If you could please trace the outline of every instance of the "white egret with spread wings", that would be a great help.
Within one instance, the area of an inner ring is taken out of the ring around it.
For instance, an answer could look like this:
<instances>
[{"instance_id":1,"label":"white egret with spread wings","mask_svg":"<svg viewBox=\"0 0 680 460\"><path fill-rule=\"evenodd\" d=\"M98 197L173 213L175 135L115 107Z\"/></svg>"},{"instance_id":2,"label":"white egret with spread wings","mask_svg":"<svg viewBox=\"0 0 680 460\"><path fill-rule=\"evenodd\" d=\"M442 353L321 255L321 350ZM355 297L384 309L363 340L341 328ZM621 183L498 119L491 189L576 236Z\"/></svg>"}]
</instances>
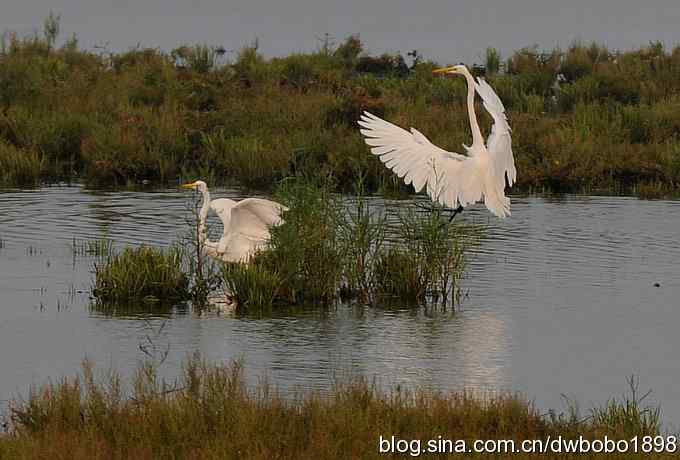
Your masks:
<instances>
[{"instance_id":1,"label":"white egret with spread wings","mask_svg":"<svg viewBox=\"0 0 680 460\"><path fill-rule=\"evenodd\" d=\"M435 70L434 74L459 74L465 77L468 85L467 106L473 141L471 146L463 145L467 155L446 151L434 145L421 133L412 127L410 132L365 111L359 122L365 141L371 147L371 152L408 184L413 184L417 193L425 187L432 200L455 210L454 215L470 204L483 200L487 208L495 215L502 218L510 215L510 200L505 195L506 177L509 187L516 181L516 170L512 151L510 129L502 101L487 82L481 78L475 79L463 64ZM474 110L475 91L481 96L484 106L495 121L485 145Z\"/></svg>"},{"instance_id":2,"label":"white egret with spread wings","mask_svg":"<svg viewBox=\"0 0 680 460\"><path fill-rule=\"evenodd\" d=\"M182 185L183 188L195 189L202 193L203 201L199 214L198 230L199 240L202 245L204 253L214 258L230 262L247 262L253 254L267 245L270 238L270 227L282 224L281 213L288 208L273 201L257 198L247 198L237 202L226 198L212 200L206 183L200 180L192 183ZM212 241L208 239L206 222L210 209L217 213L223 224L223 233L219 241Z\"/></svg>"}]
</instances>

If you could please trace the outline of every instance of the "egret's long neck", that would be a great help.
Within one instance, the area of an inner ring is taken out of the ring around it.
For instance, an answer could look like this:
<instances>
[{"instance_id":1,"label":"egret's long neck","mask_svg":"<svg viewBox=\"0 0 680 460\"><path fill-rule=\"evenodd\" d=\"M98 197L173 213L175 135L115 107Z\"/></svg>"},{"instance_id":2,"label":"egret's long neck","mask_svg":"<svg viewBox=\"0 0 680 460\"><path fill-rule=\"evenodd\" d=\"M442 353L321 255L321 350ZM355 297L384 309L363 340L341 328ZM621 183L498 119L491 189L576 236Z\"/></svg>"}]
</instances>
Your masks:
<instances>
[{"instance_id":1,"label":"egret's long neck","mask_svg":"<svg viewBox=\"0 0 680 460\"><path fill-rule=\"evenodd\" d=\"M466 79L468 88L467 99L467 106L473 141L472 147L480 147L484 145L484 141L478 124L474 108L475 90L475 82L473 77L467 69L463 73Z\"/></svg>"},{"instance_id":2,"label":"egret's long neck","mask_svg":"<svg viewBox=\"0 0 680 460\"><path fill-rule=\"evenodd\" d=\"M202 191L203 198L203 202L201 208L199 212L199 225L198 229L199 233L199 240L202 244L207 241L207 230L206 226L207 218L210 206L211 198L209 192L206 190Z\"/></svg>"}]
</instances>

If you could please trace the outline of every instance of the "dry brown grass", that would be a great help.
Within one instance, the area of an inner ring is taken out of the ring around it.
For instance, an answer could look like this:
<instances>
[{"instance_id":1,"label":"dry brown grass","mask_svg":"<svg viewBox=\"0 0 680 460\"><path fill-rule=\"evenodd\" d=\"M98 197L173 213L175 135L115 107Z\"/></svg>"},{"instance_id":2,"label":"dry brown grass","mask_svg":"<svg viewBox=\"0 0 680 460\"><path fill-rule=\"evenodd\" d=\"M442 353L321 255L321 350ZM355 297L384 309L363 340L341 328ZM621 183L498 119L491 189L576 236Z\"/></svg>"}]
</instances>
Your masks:
<instances>
[{"instance_id":1,"label":"dry brown grass","mask_svg":"<svg viewBox=\"0 0 680 460\"><path fill-rule=\"evenodd\" d=\"M585 418L574 413L561 416L543 415L523 396L507 394L442 393L398 388L383 392L366 379L352 379L336 385L326 394L302 392L290 398L282 398L271 385L261 384L254 388L246 387L241 364L210 365L195 356L186 361L182 377L171 386L160 380L151 364L141 366L132 382L122 382L114 372L95 379L91 366L85 362L82 375L34 389L28 399L11 403L12 417L8 433L0 437L0 458L15 459L199 459L359 459L386 458L378 453L379 436L426 440L439 437L459 439L541 439L550 436L601 438L605 435L618 439L659 433L658 412L644 408L635 397L610 403ZM517 458L572 458L568 456L516 455ZM465 458L458 455L439 455L431 458ZM655 458L672 458L659 454ZM629 455L624 458L644 458Z\"/></svg>"}]
</instances>

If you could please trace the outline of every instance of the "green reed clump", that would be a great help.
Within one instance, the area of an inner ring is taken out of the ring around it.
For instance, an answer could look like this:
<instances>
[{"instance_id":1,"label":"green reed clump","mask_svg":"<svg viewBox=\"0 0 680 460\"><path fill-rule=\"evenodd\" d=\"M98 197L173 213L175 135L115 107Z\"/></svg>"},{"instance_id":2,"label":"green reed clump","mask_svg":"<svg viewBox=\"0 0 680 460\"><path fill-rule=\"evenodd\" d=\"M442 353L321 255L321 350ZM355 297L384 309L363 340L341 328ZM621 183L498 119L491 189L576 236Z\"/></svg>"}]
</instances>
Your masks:
<instances>
[{"instance_id":1,"label":"green reed clump","mask_svg":"<svg viewBox=\"0 0 680 460\"><path fill-rule=\"evenodd\" d=\"M365 196L364 177L360 175L355 187L356 191L355 198L345 204L345 210L338 225L338 229L342 247L343 284L341 288L341 295L346 298L357 298L360 302L368 304L376 304L376 286L379 282L379 271L380 255L383 251L387 230L387 222L385 212L376 206Z\"/></svg>"},{"instance_id":2,"label":"green reed clump","mask_svg":"<svg viewBox=\"0 0 680 460\"><path fill-rule=\"evenodd\" d=\"M413 259L412 254L403 249L395 247L391 247L378 254L374 273L375 279L375 291L379 296L381 300L397 299L407 303L419 303L425 301L427 290L425 280L421 275L421 269Z\"/></svg>"},{"instance_id":3,"label":"green reed clump","mask_svg":"<svg viewBox=\"0 0 680 460\"><path fill-rule=\"evenodd\" d=\"M221 267L225 290L240 309L250 312L267 312L280 300L279 294L283 285L283 281L277 272L271 271L256 260L252 260L252 264L226 263Z\"/></svg>"},{"instance_id":4,"label":"green reed clump","mask_svg":"<svg viewBox=\"0 0 680 460\"><path fill-rule=\"evenodd\" d=\"M277 305L298 305L304 303L329 303L340 299L375 305L388 299L419 305L427 301L439 301L444 305L457 302L459 280L465 272L465 253L480 235L480 227L450 222L447 212L436 205L419 213L412 209L392 215L385 205L377 205L379 200L368 198L363 192L363 182L359 178L356 197L342 201L332 195L327 184L320 185L302 177L285 180L276 193L276 199L289 208L283 214L284 224L272 228L269 247L255 255L248 264L226 264L222 270L224 284L242 307L260 310Z\"/></svg>"},{"instance_id":5,"label":"green reed clump","mask_svg":"<svg viewBox=\"0 0 680 460\"><path fill-rule=\"evenodd\" d=\"M282 281L280 295L289 303L328 303L337 297L338 286L342 272L341 246L338 228L340 206L337 198L331 194L328 186L324 184L320 185L298 178L283 181L275 195L277 200L290 209L283 213L284 224L272 228L270 247L260 255L262 265L272 273L277 273Z\"/></svg>"},{"instance_id":6,"label":"green reed clump","mask_svg":"<svg viewBox=\"0 0 680 460\"><path fill-rule=\"evenodd\" d=\"M271 228L271 237L269 247L255 255L249 264L226 264L223 270L224 282L231 295L237 299L240 306L262 310L278 304L298 305L303 303L326 304L338 298L338 288L341 280L343 264L339 225L341 209L338 199L332 195L328 186L297 177L284 180L276 191L275 199L289 208L283 214L284 224Z\"/></svg>"},{"instance_id":7,"label":"green reed clump","mask_svg":"<svg viewBox=\"0 0 680 460\"><path fill-rule=\"evenodd\" d=\"M176 247L166 250L143 246L136 248L125 248L121 252L113 254L103 262L95 263L95 279L93 289L93 295L98 302L105 304L139 302L175 302L184 300L188 298L188 279L183 270L183 258L182 251Z\"/></svg>"},{"instance_id":8,"label":"green reed clump","mask_svg":"<svg viewBox=\"0 0 680 460\"><path fill-rule=\"evenodd\" d=\"M424 303L427 299L440 300L444 305L457 292L458 282L465 270L465 252L478 236L481 228L455 223L449 219L449 213L439 205L420 206L420 212L416 212L412 206L396 213L386 208L376 208L364 194L362 175L357 182L357 194L349 204L339 227L343 248L343 296L355 298L364 303L375 304L390 298L409 303Z\"/></svg>"},{"instance_id":9,"label":"green reed clump","mask_svg":"<svg viewBox=\"0 0 680 460\"><path fill-rule=\"evenodd\" d=\"M593 408L592 413L592 424L607 433L615 433L619 439L623 439L637 435L653 436L661 432L661 408L644 405L644 400L649 396L651 392L640 395L639 390L639 380L632 376L628 381L630 388L630 393L620 398L611 398L604 406Z\"/></svg>"},{"instance_id":10,"label":"green reed clump","mask_svg":"<svg viewBox=\"0 0 680 460\"><path fill-rule=\"evenodd\" d=\"M377 291L382 295L402 298L421 303L428 299L446 304L449 300L455 304L458 300L459 282L465 272L466 266L465 254L481 235L482 227L460 223L450 219L450 212L437 205L429 205L423 209L410 208L397 213L397 222L392 227L391 232L393 237L392 244L379 255Z\"/></svg>"},{"instance_id":11,"label":"green reed clump","mask_svg":"<svg viewBox=\"0 0 680 460\"><path fill-rule=\"evenodd\" d=\"M476 439L512 439L516 441L562 437L566 439L602 439L605 435L616 440L661 433L656 423L638 423L638 414L651 410L635 398L625 412L604 408L594 410L592 417L563 416L551 411L545 416L528 400L520 395L465 392L446 393L417 388L396 387L383 389L364 378L350 378L336 383L327 392L301 391L292 398L284 398L265 380L253 387L247 385L242 363L210 364L195 355L186 360L179 378L172 383L159 376L157 366L144 362L130 379L124 378L114 371L97 375L91 364L85 361L82 374L32 388L26 399L10 401L7 433L0 437L0 458L49 458L77 460L95 458L151 458L326 459L349 458L381 459L386 455L379 452L378 440L395 438L411 440L443 438L462 439L470 443ZM676 453L629 454L625 458L675 459ZM563 454L563 458L620 458L620 454L596 454ZM522 454L512 454L518 459L545 458L546 453ZM602 422L601 412L616 418L614 423ZM436 458L459 458L460 454L442 454ZM498 454L480 455L475 458L498 458Z\"/></svg>"},{"instance_id":12,"label":"green reed clump","mask_svg":"<svg viewBox=\"0 0 680 460\"><path fill-rule=\"evenodd\" d=\"M0 140L0 184L7 185L32 186L39 184L41 176L43 164L42 158L35 150L18 148L8 144Z\"/></svg>"}]
</instances>

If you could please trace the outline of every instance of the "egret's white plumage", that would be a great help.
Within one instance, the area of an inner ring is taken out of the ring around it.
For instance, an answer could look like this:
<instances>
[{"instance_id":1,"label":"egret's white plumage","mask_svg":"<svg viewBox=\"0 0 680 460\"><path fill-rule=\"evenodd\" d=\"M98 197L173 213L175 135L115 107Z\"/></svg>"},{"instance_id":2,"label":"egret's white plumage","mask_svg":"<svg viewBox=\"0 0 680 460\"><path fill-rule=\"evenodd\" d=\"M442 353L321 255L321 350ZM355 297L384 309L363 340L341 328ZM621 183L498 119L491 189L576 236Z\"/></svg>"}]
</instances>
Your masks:
<instances>
[{"instance_id":1,"label":"egret's white plumage","mask_svg":"<svg viewBox=\"0 0 680 460\"><path fill-rule=\"evenodd\" d=\"M247 198L237 202L226 198L211 200L206 183L202 181L197 181L189 184L182 185L182 187L195 189L201 192L203 196L203 202L199 214L199 236L205 253L210 256L224 261L235 262L247 262L253 254L267 245L270 238L270 227L280 225L283 221L280 213L288 209L284 206L271 200L256 198ZM219 241L210 241L207 236L206 221L210 208L218 215L223 224L223 234Z\"/></svg>"},{"instance_id":2,"label":"egret's white plumage","mask_svg":"<svg viewBox=\"0 0 680 460\"><path fill-rule=\"evenodd\" d=\"M516 171L511 145L510 127L505 114L505 109L499 97L485 80L478 78L476 82L466 67L461 65L437 70L434 73L463 74L468 82L467 104L473 139L471 147L464 145L467 155L446 151L433 144L421 133L412 127L410 132L365 111L359 122L365 141L371 147L371 152L408 184L413 184L417 193L425 187L429 196L435 201L452 208L463 207L482 200L490 211L501 218L510 215L510 201L505 195L506 178L510 187L516 180ZM474 97L475 91L479 94L486 109L495 121L485 146L474 110Z\"/></svg>"}]
</instances>

